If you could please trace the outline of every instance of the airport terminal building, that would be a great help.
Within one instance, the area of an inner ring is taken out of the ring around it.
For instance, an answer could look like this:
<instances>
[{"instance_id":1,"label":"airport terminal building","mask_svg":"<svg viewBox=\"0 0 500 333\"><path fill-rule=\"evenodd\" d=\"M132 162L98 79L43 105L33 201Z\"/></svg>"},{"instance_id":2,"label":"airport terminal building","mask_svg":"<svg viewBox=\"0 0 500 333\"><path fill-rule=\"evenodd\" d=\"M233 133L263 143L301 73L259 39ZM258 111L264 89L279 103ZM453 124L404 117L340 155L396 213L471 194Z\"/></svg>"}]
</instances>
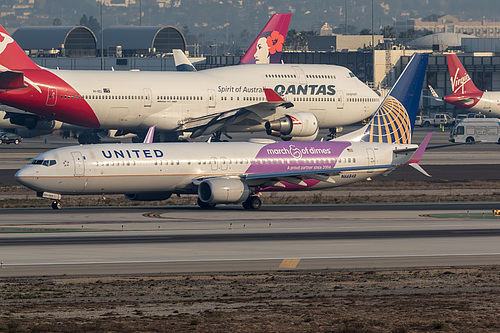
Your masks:
<instances>
[{"instance_id":1,"label":"airport terminal building","mask_svg":"<svg viewBox=\"0 0 500 333\"><path fill-rule=\"evenodd\" d=\"M500 38L479 38L453 33L426 36L406 46L387 44L380 44L374 49L360 47L356 50L318 51L284 51L282 59L284 63L295 64L329 64L347 67L362 81L382 92L393 85L414 52L431 53L424 86L424 95L430 95L426 85L431 85L440 96L452 93L445 53L442 51L451 50L455 51L476 85L480 90L500 91L500 52ZM103 30L104 45L103 70L150 70L159 71L176 70L171 54L173 48L187 50L186 39L176 27L111 27ZM72 27L21 27L13 34L14 38L29 55L40 65L48 68L97 70L101 69L101 41L90 29L82 26ZM213 55L205 58L192 59L199 70L237 64L241 57L232 55ZM421 104L424 110L432 112L458 113L451 105L423 97Z\"/></svg>"}]
</instances>

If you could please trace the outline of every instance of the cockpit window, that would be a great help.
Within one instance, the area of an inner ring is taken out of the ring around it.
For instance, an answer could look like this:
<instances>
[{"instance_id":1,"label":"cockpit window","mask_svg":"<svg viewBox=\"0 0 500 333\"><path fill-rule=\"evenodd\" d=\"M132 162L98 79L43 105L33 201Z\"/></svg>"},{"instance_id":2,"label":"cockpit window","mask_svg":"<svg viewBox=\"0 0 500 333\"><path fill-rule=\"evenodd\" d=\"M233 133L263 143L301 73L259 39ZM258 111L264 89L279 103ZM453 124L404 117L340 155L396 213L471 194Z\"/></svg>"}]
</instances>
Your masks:
<instances>
[{"instance_id":1,"label":"cockpit window","mask_svg":"<svg viewBox=\"0 0 500 333\"><path fill-rule=\"evenodd\" d=\"M56 160L39 160L36 159L32 160L31 164L38 165L51 166L56 164Z\"/></svg>"},{"instance_id":2,"label":"cockpit window","mask_svg":"<svg viewBox=\"0 0 500 333\"><path fill-rule=\"evenodd\" d=\"M354 77L356 76L351 72L349 72L349 77L353 78Z\"/></svg>"}]
</instances>

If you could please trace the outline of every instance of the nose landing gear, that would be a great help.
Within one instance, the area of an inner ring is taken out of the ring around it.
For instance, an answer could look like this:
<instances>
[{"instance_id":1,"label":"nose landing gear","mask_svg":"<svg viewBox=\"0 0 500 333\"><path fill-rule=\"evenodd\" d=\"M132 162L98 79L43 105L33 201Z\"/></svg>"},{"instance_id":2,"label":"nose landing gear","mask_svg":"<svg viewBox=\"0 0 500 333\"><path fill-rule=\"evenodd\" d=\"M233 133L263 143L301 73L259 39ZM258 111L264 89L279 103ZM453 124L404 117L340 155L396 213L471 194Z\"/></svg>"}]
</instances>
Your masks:
<instances>
[{"instance_id":1,"label":"nose landing gear","mask_svg":"<svg viewBox=\"0 0 500 333\"><path fill-rule=\"evenodd\" d=\"M52 209L56 210L60 210L62 208L62 204L61 204L60 200L54 200L52 203Z\"/></svg>"}]
</instances>

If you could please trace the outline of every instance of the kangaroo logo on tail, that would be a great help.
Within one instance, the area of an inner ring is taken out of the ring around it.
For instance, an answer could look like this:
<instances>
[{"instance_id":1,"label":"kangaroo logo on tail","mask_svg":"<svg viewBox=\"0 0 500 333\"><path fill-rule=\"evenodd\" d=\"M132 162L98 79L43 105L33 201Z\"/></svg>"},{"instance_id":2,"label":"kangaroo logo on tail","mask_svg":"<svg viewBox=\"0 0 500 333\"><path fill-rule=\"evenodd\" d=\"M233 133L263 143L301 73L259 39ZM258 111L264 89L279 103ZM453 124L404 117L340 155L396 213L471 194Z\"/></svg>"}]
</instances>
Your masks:
<instances>
[{"instance_id":1,"label":"kangaroo logo on tail","mask_svg":"<svg viewBox=\"0 0 500 333\"><path fill-rule=\"evenodd\" d=\"M0 42L0 54L2 54L10 43L13 43L14 41L12 37L4 33L0 32L0 36L4 39L1 41Z\"/></svg>"}]
</instances>

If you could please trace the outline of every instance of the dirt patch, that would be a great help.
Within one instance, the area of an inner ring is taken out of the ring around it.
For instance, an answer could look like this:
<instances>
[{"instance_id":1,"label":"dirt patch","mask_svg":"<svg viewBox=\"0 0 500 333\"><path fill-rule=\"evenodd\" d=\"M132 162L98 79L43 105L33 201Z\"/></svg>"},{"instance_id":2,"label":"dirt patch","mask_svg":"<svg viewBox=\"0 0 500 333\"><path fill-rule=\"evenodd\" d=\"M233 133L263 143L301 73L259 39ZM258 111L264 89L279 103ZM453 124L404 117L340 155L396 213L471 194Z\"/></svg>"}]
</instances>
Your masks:
<instances>
[{"instance_id":1,"label":"dirt patch","mask_svg":"<svg viewBox=\"0 0 500 333\"><path fill-rule=\"evenodd\" d=\"M333 270L250 273L135 276L88 276L17 278L0 279L0 331L73 332L100 331L121 332L184 331L221 332L364 332L500 332L500 270L495 267L478 268L429 269L394 271L337 271Z\"/></svg>"}]
</instances>

